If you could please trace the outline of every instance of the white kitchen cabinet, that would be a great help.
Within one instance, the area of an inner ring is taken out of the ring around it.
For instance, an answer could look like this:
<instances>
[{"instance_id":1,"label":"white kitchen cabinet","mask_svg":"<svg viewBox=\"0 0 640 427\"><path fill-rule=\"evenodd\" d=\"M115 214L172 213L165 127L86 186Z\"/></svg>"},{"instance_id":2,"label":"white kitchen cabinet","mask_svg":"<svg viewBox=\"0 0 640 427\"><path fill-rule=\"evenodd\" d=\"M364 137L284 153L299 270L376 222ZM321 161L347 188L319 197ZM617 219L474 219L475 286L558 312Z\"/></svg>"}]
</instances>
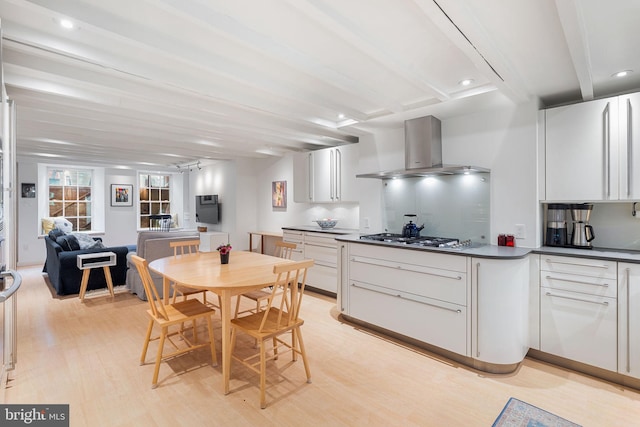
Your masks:
<instances>
[{"instance_id":1,"label":"white kitchen cabinet","mask_svg":"<svg viewBox=\"0 0 640 427\"><path fill-rule=\"evenodd\" d=\"M640 93L636 93L549 109L545 111L546 165L546 200L568 201L640 200L640 150L634 149L640 142Z\"/></svg>"},{"instance_id":2,"label":"white kitchen cabinet","mask_svg":"<svg viewBox=\"0 0 640 427\"><path fill-rule=\"evenodd\" d=\"M618 157L619 143L618 120L618 96L566 106L552 108L545 111L546 164L546 200L569 201L587 201L614 200L619 198L618 186L619 180Z\"/></svg>"},{"instance_id":3,"label":"white kitchen cabinet","mask_svg":"<svg viewBox=\"0 0 640 427\"><path fill-rule=\"evenodd\" d=\"M304 241L304 257L307 259L315 259L314 267L308 270L307 277L307 285L336 294L337 290L337 243L334 235L323 233L305 232Z\"/></svg>"},{"instance_id":4,"label":"white kitchen cabinet","mask_svg":"<svg viewBox=\"0 0 640 427\"><path fill-rule=\"evenodd\" d=\"M617 371L617 263L613 261L542 255L541 260L540 316L540 350L544 352L612 371Z\"/></svg>"},{"instance_id":5,"label":"white kitchen cabinet","mask_svg":"<svg viewBox=\"0 0 640 427\"><path fill-rule=\"evenodd\" d=\"M529 287L529 259L497 259L471 258L471 270L472 305L475 309L474 312L472 336L472 358L494 364L507 365L519 363L523 360L529 348L529 313L528 309Z\"/></svg>"},{"instance_id":6,"label":"white kitchen cabinet","mask_svg":"<svg viewBox=\"0 0 640 427\"><path fill-rule=\"evenodd\" d=\"M321 203L354 202L359 200L357 192L355 175L358 158L358 145L346 145L304 153L294 154L294 201L304 203Z\"/></svg>"},{"instance_id":7,"label":"white kitchen cabinet","mask_svg":"<svg viewBox=\"0 0 640 427\"><path fill-rule=\"evenodd\" d=\"M618 263L618 372L624 375L640 378L640 264Z\"/></svg>"},{"instance_id":8,"label":"white kitchen cabinet","mask_svg":"<svg viewBox=\"0 0 640 427\"><path fill-rule=\"evenodd\" d=\"M292 250L291 260L298 261L305 259L304 254L304 231L287 230L283 230L283 242L296 243L296 249Z\"/></svg>"},{"instance_id":9,"label":"white kitchen cabinet","mask_svg":"<svg viewBox=\"0 0 640 427\"><path fill-rule=\"evenodd\" d=\"M348 284L347 297L341 300L341 304L346 304L344 311L351 317L408 337L466 356L470 355L469 283L467 279L467 257L385 248L376 246L350 243L348 247Z\"/></svg>"}]
</instances>

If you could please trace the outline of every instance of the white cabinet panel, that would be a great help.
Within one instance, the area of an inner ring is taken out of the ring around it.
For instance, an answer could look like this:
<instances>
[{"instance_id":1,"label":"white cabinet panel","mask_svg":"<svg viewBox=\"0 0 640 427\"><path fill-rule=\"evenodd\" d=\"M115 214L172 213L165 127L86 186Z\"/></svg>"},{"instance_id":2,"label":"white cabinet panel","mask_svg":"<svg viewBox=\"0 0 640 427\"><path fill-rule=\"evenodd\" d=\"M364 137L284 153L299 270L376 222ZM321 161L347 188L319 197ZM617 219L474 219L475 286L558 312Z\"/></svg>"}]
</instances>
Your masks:
<instances>
[{"instance_id":1,"label":"white cabinet panel","mask_svg":"<svg viewBox=\"0 0 640 427\"><path fill-rule=\"evenodd\" d=\"M529 259L489 259L473 258L471 263L472 289L472 296L474 311L472 339L473 344L472 357L476 359L490 363L507 365L522 362L529 348L528 302L529 284Z\"/></svg>"},{"instance_id":2,"label":"white cabinet panel","mask_svg":"<svg viewBox=\"0 0 640 427\"><path fill-rule=\"evenodd\" d=\"M549 109L545 111L546 163L546 200L585 201L612 200L618 199L618 181L619 177L618 162L618 97L609 98Z\"/></svg>"},{"instance_id":3,"label":"white cabinet panel","mask_svg":"<svg viewBox=\"0 0 640 427\"><path fill-rule=\"evenodd\" d=\"M307 285L336 294L337 292L337 272L336 267L329 267L317 263L307 271Z\"/></svg>"},{"instance_id":4,"label":"white cabinet panel","mask_svg":"<svg viewBox=\"0 0 640 427\"><path fill-rule=\"evenodd\" d=\"M540 347L542 351L594 366L613 371L617 371L617 335L616 331L617 321L616 299L551 289L541 287L541 305L540 316L541 328Z\"/></svg>"},{"instance_id":5,"label":"white cabinet panel","mask_svg":"<svg viewBox=\"0 0 640 427\"><path fill-rule=\"evenodd\" d=\"M321 203L354 202L358 201L356 174L359 147L355 144L324 149L306 153L295 154L293 158L294 168L294 201L301 203Z\"/></svg>"},{"instance_id":6,"label":"white cabinet panel","mask_svg":"<svg viewBox=\"0 0 640 427\"><path fill-rule=\"evenodd\" d=\"M432 300L407 293L393 292L386 288L354 281L350 281L349 298L351 316L377 326L459 354L468 356L467 341L467 308L437 300Z\"/></svg>"},{"instance_id":7,"label":"white cabinet panel","mask_svg":"<svg viewBox=\"0 0 640 427\"><path fill-rule=\"evenodd\" d=\"M613 280L617 279L617 265L615 261L558 256L548 255L541 255L541 270L548 272L559 273L567 273Z\"/></svg>"},{"instance_id":8,"label":"white cabinet panel","mask_svg":"<svg viewBox=\"0 0 640 427\"><path fill-rule=\"evenodd\" d=\"M640 265L636 264L623 263L619 263L619 282L618 305L618 372L622 374L640 378Z\"/></svg>"}]
</instances>

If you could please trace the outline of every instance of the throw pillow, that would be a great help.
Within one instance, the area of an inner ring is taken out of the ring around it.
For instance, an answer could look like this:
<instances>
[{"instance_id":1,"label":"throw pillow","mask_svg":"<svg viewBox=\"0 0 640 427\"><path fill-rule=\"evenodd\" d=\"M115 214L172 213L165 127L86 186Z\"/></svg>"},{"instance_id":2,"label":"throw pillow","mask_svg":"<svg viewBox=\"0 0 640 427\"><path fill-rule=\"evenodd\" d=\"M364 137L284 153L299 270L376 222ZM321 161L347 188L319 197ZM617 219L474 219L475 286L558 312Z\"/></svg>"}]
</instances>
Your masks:
<instances>
[{"instance_id":1,"label":"throw pillow","mask_svg":"<svg viewBox=\"0 0 640 427\"><path fill-rule=\"evenodd\" d=\"M42 218L41 222L42 226L43 234L48 234L55 226L54 222L52 218Z\"/></svg>"},{"instance_id":2,"label":"throw pillow","mask_svg":"<svg viewBox=\"0 0 640 427\"><path fill-rule=\"evenodd\" d=\"M80 246L78 241L75 236L68 234L70 235L64 235L57 238L56 242L66 251L71 251L80 250Z\"/></svg>"},{"instance_id":3,"label":"throw pillow","mask_svg":"<svg viewBox=\"0 0 640 427\"><path fill-rule=\"evenodd\" d=\"M102 241L93 239L90 235L82 233L71 233L70 235L74 237L78 241L79 245L82 250L86 249L101 248L105 247Z\"/></svg>"},{"instance_id":4,"label":"throw pillow","mask_svg":"<svg viewBox=\"0 0 640 427\"><path fill-rule=\"evenodd\" d=\"M57 228L65 232L69 232L73 231L73 227L72 223L65 218L61 217L56 217L52 219L54 220L55 228Z\"/></svg>"},{"instance_id":5,"label":"throw pillow","mask_svg":"<svg viewBox=\"0 0 640 427\"><path fill-rule=\"evenodd\" d=\"M64 233L62 230L55 228L50 231L49 231L48 235L51 240L56 241L58 237L65 235L65 231Z\"/></svg>"}]
</instances>

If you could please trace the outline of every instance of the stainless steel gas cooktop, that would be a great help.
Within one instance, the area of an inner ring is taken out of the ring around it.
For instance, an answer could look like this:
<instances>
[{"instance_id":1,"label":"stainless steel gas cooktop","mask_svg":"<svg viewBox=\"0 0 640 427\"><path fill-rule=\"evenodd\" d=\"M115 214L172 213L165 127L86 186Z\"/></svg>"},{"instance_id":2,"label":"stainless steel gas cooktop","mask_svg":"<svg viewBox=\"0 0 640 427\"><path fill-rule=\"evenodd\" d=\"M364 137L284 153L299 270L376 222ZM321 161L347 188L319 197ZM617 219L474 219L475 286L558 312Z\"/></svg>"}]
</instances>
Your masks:
<instances>
[{"instance_id":1,"label":"stainless steel gas cooktop","mask_svg":"<svg viewBox=\"0 0 640 427\"><path fill-rule=\"evenodd\" d=\"M471 241L467 240L461 242L458 238L433 237L431 236L421 237L405 237L400 234L388 233L378 233L380 234L364 235L360 236L360 240L369 240L385 242L390 242L415 246L432 247L445 247L454 248L471 245Z\"/></svg>"}]
</instances>

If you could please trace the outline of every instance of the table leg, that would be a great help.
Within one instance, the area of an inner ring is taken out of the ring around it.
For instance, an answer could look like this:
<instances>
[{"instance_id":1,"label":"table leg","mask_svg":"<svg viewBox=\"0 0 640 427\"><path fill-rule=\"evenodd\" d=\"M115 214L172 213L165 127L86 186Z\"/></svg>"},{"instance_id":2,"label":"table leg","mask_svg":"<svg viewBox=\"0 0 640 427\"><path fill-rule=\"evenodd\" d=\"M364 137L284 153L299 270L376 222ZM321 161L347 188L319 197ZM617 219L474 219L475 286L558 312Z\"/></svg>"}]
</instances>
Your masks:
<instances>
[{"instance_id":1,"label":"table leg","mask_svg":"<svg viewBox=\"0 0 640 427\"><path fill-rule=\"evenodd\" d=\"M249 251L252 252L253 252L253 234L251 233L249 233Z\"/></svg>"},{"instance_id":2,"label":"table leg","mask_svg":"<svg viewBox=\"0 0 640 427\"><path fill-rule=\"evenodd\" d=\"M79 296L82 303L84 300L85 295L89 277L90 273L90 269L84 269L83 272L81 283L80 291Z\"/></svg>"},{"instance_id":3,"label":"table leg","mask_svg":"<svg viewBox=\"0 0 640 427\"><path fill-rule=\"evenodd\" d=\"M222 331L221 335L222 349L222 368L223 374L224 394L228 394L229 392L230 369L231 357L231 330L230 326L231 314L231 292L228 290L223 290L221 294L222 305L221 306L221 315Z\"/></svg>"},{"instance_id":4,"label":"table leg","mask_svg":"<svg viewBox=\"0 0 640 427\"><path fill-rule=\"evenodd\" d=\"M104 274L106 279L107 285L108 288L112 297L115 297L114 292L112 278L110 272L110 267L108 266L103 266Z\"/></svg>"}]
</instances>

